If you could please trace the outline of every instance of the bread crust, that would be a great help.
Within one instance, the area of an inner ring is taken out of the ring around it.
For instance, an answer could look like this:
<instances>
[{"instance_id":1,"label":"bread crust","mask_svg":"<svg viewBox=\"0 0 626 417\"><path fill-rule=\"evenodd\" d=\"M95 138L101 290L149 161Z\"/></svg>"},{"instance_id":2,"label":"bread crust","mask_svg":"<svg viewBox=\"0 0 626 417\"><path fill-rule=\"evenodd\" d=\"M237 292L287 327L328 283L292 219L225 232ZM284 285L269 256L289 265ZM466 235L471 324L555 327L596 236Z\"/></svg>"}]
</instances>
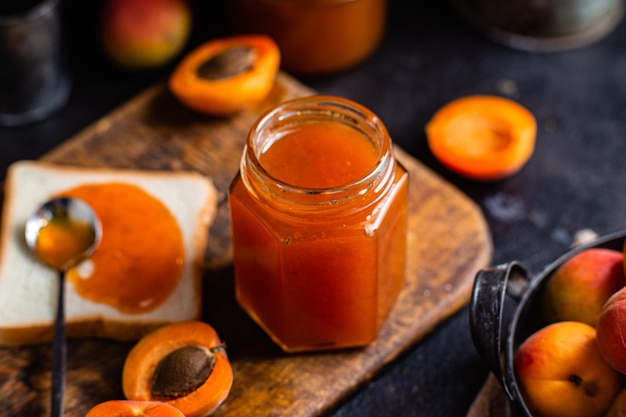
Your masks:
<instances>
[{"instance_id":1,"label":"bread crust","mask_svg":"<svg viewBox=\"0 0 626 417\"><path fill-rule=\"evenodd\" d=\"M67 336L71 338L107 338L124 341L134 341L155 328L171 322L200 319L202 309L202 281L204 269L204 258L210 227L217 214L218 195L211 179L196 172L178 171L154 171L127 169L73 167L40 161L19 161L12 164L7 172L0 230L0 345L24 345L52 341L54 312L56 307L56 273L36 260L26 247L24 240L24 227L26 219L40 204L61 191L81 185L117 181L138 186L164 204L178 222L185 247L185 258L182 275L175 290L163 304L148 313L124 314L110 306L97 303L80 297L69 281L66 287L66 308Z\"/></svg>"}]
</instances>

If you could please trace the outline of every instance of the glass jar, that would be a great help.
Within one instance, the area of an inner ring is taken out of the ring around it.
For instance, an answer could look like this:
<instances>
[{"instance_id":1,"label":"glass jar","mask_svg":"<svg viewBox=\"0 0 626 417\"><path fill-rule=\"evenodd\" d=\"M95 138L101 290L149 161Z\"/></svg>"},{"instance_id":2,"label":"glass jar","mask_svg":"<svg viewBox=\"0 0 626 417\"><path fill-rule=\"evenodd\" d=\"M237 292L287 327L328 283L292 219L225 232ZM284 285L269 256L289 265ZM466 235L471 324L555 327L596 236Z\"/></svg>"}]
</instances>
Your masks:
<instances>
[{"instance_id":1,"label":"glass jar","mask_svg":"<svg viewBox=\"0 0 626 417\"><path fill-rule=\"evenodd\" d=\"M385 32L387 11L387 0L230 0L230 12L233 29L238 32L253 33L263 33L273 38L280 48L282 66L285 70L301 75L318 75L338 72L357 65L371 55L380 42Z\"/></svg>"},{"instance_id":2,"label":"glass jar","mask_svg":"<svg viewBox=\"0 0 626 417\"><path fill-rule=\"evenodd\" d=\"M242 156L240 172L233 181L229 191L235 277L236 298L240 304L282 349L288 352L320 350L362 346L373 342L404 284L405 268L408 173L395 159L390 138L384 125L371 111L349 100L328 96L312 96L286 102L265 113L252 127Z\"/></svg>"}]
</instances>

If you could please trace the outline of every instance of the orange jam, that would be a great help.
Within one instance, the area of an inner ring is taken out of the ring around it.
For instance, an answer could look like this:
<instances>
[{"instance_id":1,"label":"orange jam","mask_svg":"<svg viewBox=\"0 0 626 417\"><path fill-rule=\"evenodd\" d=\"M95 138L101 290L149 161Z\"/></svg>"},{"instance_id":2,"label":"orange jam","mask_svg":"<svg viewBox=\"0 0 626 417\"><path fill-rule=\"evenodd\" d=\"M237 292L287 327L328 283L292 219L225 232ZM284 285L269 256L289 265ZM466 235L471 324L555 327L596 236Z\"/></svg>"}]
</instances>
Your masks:
<instances>
[{"instance_id":1,"label":"orange jam","mask_svg":"<svg viewBox=\"0 0 626 417\"><path fill-rule=\"evenodd\" d=\"M88 223L72 220L65 218L60 218L49 222L41 228L39 232L35 249L36 255L46 263L58 270L65 270L69 262L89 249L94 239L94 233Z\"/></svg>"},{"instance_id":2,"label":"orange jam","mask_svg":"<svg viewBox=\"0 0 626 417\"><path fill-rule=\"evenodd\" d=\"M260 157L261 165L271 172L272 176L277 180L297 186L316 189L329 188L349 183L365 175L376 162L378 158L377 149L368 141L363 139L357 131L345 125L325 121L309 124L304 128L286 132L264 153ZM323 149L325 158L320 156L318 149Z\"/></svg>"},{"instance_id":3,"label":"orange jam","mask_svg":"<svg viewBox=\"0 0 626 417\"><path fill-rule=\"evenodd\" d=\"M154 309L164 302L176 288L182 272L184 256L184 246L181 232L176 220L162 202L134 185L122 183L104 183L100 184L86 184L64 191L62 195L81 199L91 206L100 219L102 226L102 236L100 245L88 261L68 271L67 276L81 296L92 301L107 304L124 313L131 314L143 313Z\"/></svg>"},{"instance_id":4,"label":"orange jam","mask_svg":"<svg viewBox=\"0 0 626 417\"><path fill-rule=\"evenodd\" d=\"M384 34L386 23L387 0L230 0L231 12L234 29L239 32L255 32L267 34L275 40L280 48L282 65L285 69L299 74L314 75L341 71L356 65L368 57L379 44Z\"/></svg>"},{"instance_id":5,"label":"orange jam","mask_svg":"<svg viewBox=\"0 0 626 417\"><path fill-rule=\"evenodd\" d=\"M353 102L335 97L316 96L284 103L261 117L252 128L242 160L240 172L230 187L230 202L236 294L238 302L281 348L289 352L363 346L373 341L404 284L408 173L393 157L391 142L384 126L370 111Z\"/></svg>"}]
</instances>

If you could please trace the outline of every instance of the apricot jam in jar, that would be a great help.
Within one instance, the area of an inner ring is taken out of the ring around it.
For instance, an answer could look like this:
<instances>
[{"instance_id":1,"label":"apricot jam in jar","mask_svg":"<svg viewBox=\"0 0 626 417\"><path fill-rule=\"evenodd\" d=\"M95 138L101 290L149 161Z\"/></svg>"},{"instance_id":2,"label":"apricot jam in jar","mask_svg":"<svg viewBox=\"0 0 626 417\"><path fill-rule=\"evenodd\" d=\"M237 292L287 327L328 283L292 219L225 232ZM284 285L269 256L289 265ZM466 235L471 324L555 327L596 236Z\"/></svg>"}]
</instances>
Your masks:
<instances>
[{"instance_id":1,"label":"apricot jam in jar","mask_svg":"<svg viewBox=\"0 0 626 417\"><path fill-rule=\"evenodd\" d=\"M408 173L395 159L390 138L384 125L371 111L352 101L332 96L313 96L285 102L261 116L251 128L243 154L239 173L232 182L229 192L235 277L235 288L237 301L285 352L309 351L364 346L374 341L404 284L406 240Z\"/></svg>"},{"instance_id":2,"label":"apricot jam in jar","mask_svg":"<svg viewBox=\"0 0 626 417\"><path fill-rule=\"evenodd\" d=\"M360 63L372 54L382 39L386 28L387 0L230 0L230 12L233 29L237 32L254 32L263 33L273 38L279 46L282 66L285 70L302 75L319 75L339 72L350 68Z\"/></svg>"}]
</instances>

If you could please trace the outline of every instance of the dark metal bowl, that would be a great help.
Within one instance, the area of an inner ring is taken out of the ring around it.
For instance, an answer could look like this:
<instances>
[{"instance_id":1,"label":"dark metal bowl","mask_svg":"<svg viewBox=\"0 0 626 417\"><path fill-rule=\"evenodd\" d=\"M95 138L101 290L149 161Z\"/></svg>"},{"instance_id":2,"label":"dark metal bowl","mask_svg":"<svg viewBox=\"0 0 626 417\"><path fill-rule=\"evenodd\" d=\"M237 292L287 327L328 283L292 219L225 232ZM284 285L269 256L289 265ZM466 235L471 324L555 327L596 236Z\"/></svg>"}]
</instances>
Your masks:
<instances>
[{"instance_id":1,"label":"dark metal bowl","mask_svg":"<svg viewBox=\"0 0 626 417\"><path fill-rule=\"evenodd\" d=\"M495 42L520 50L543 53L564 51L582 47L602 39L618 26L625 14L622 0L546 0L542 1L530 0L453 0L459 15L472 26Z\"/></svg>"},{"instance_id":2,"label":"dark metal bowl","mask_svg":"<svg viewBox=\"0 0 626 417\"><path fill-rule=\"evenodd\" d=\"M625 243L626 231L620 231L578 246L556 259L537 275L531 276L521 264L515 261L494 267L481 270L477 273L470 302L470 328L473 341L478 351L502 386L508 398L508 415L533 417L526 405L520 391L514 370L513 360L517 348L528 336L547 324L541 317L539 305L543 289L555 270L566 261L582 251L591 248L606 248L622 251Z\"/></svg>"}]
</instances>

